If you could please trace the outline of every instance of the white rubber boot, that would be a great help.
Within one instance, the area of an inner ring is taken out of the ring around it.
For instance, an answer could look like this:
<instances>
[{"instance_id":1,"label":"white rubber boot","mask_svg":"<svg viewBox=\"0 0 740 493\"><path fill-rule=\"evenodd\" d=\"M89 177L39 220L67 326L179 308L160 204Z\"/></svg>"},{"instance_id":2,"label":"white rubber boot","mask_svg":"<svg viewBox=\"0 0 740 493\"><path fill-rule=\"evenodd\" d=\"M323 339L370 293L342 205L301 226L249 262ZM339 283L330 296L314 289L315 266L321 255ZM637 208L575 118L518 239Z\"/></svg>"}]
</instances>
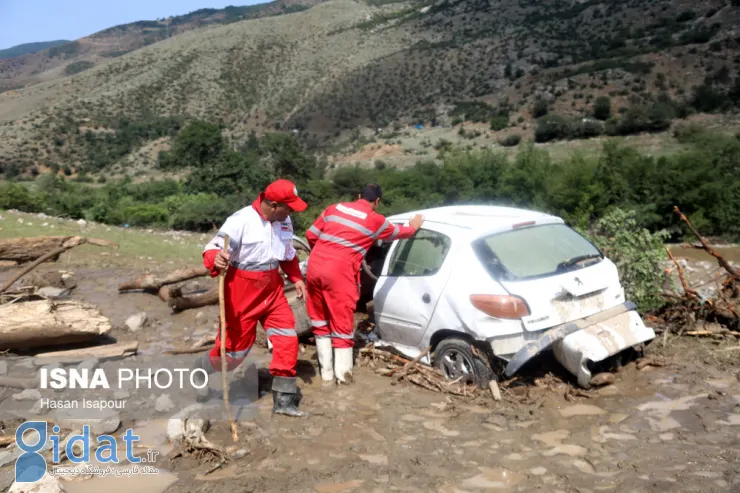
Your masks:
<instances>
[{"instance_id":1,"label":"white rubber boot","mask_svg":"<svg viewBox=\"0 0 740 493\"><path fill-rule=\"evenodd\" d=\"M315 338L320 369L321 373L321 377L324 382L333 382L334 378L333 365L333 351L331 338L327 337Z\"/></svg>"},{"instance_id":2,"label":"white rubber boot","mask_svg":"<svg viewBox=\"0 0 740 493\"><path fill-rule=\"evenodd\" d=\"M353 356L353 348L335 348L334 351L334 371L338 384L347 384L352 382Z\"/></svg>"}]
</instances>

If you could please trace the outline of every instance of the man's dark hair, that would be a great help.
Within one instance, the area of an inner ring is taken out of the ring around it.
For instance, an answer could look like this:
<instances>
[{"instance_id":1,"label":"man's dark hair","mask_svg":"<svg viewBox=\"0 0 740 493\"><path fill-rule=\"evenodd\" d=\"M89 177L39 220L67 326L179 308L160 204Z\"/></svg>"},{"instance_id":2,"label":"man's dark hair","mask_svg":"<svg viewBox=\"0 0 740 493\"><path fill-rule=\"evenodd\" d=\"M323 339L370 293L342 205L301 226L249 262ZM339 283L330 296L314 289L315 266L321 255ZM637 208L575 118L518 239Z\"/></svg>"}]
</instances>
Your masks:
<instances>
[{"instance_id":1,"label":"man's dark hair","mask_svg":"<svg viewBox=\"0 0 740 493\"><path fill-rule=\"evenodd\" d=\"M372 202L382 197L382 190L380 185L371 183L372 184L366 184L362 189L360 197L365 200Z\"/></svg>"}]
</instances>

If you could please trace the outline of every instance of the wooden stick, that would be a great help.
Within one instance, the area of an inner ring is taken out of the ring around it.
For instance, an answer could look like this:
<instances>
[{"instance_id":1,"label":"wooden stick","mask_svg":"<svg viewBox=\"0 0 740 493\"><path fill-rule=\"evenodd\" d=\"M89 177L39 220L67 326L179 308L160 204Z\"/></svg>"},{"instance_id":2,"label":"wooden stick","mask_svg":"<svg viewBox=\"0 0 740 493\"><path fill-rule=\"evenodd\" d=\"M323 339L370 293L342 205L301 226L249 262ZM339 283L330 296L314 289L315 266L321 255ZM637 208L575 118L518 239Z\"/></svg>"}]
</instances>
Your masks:
<instances>
[{"instance_id":1,"label":"wooden stick","mask_svg":"<svg viewBox=\"0 0 740 493\"><path fill-rule=\"evenodd\" d=\"M225 291L225 276L228 269L228 265L220 272L219 283L220 327L221 325L220 338L220 347L222 374L222 381L224 401L227 415L231 426L232 438L234 442L238 442L238 436L236 424L231 413L229 398L229 390L227 370L226 351L225 347L226 341L226 328ZM222 251L227 254L230 240L229 235L225 235L223 247Z\"/></svg>"},{"instance_id":2,"label":"wooden stick","mask_svg":"<svg viewBox=\"0 0 740 493\"><path fill-rule=\"evenodd\" d=\"M78 363L90 358L95 358L99 360L103 360L126 357L135 354L138 349L138 341L123 342L112 344L103 345L80 349L66 350L42 353L35 356L33 362L35 366L42 366L53 362L64 363Z\"/></svg>"},{"instance_id":3,"label":"wooden stick","mask_svg":"<svg viewBox=\"0 0 740 493\"><path fill-rule=\"evenodd\" d=\"M398 374L394 375L392 380L392 384L394 384L401 380L408 372L411 368L419 362L422 358L428 354L431 349L431 346L427 346L427 348L415 358L406 364L401 370Z\"/></svg>"},{"instance_id":4,"label":"wooden stick","mask_svg":"<svg viewBox=\"0 0 740 493\"><path fill-rule=\"evenodd\" d=\"M715 352L725 352L736 351L740 350L740 346L734 346L732 347L724 348L716 350Z\"/></svg>"},{"instance_id":5,"label":"wooden stick","mask_svg":"<svg viewBox=\"0 0 740 493\"><path fill-rule=\"evenodd\" d=\"M683 288L686 295L695 298L699 298L697 292L689 287L685 277L683 269L667 246L664 247L669 257L673 262L677 268L677 272Z\"/></svg>"},{"instance_id":6,"label":"wooden stick","mask_svg":"<svg viewBox=\"0 0 740 493\"><path fill-rule=\"evenodd\" d=\"M499 387L498 386L497 382L494 378L489 381L489 387L491 391L494 401L499 401L502 399Z\"/></svg>"},{"instance_id":7,"label":"wooden stick","mask_svg":"<svg viewBox=\"0 0 740 493\"><path fill-rule=\"evenodd\" d=\"M701 243L704 250L709 254L717 259L719 264L731 275L737 279L740 279L740 273L725 260L719 253L714 250L695 228L687 217L680 210L678 206L674 206L674 211L682 221L686 223L689 228L697 237Z\"/></svg>"},{"instance_id":8,"label":"wooden stick","mask_svg":"<svg viewBox=\"0 0 740 493\"><path fill-rule=\"evenodd\" d=\"M0 387L5 387L23 389L37 389L39 384L37 380L32 378L10 377L4 376L0 378Z\"/></svg>"}]
</instances>

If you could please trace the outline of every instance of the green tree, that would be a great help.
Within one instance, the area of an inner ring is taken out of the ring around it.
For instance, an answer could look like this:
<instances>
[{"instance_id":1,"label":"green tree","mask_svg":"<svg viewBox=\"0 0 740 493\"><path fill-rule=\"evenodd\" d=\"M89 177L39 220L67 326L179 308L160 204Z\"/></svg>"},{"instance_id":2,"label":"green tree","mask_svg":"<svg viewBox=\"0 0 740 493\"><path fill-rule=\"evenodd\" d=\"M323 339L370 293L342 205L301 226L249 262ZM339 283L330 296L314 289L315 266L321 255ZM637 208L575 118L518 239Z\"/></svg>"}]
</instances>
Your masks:
<instances>
[{"instance_id":1,"label":"green tree","mask_svg":"<svg viewBox=\"0 0 740 493\"><path fill-rule=\"evenodd\" d=\"M593 112L594 118L604 121L608 120L610 118L612 110L611 107L611 101L609 97L605 96L600 96L595 100L593 108Z\"/></svg>"},{"instance_id":2,"label":"green tree","mask_svg":"<svg viewBox=\"0 0 740 493\"><path fill-rule=\"evenodd\" d=\"M665 302L662 296L663 271L661 263L666 259L664 244L670 235L665 229L652 233L640 225L635 211L616 208L611 210L598 221L589 233L585 233L602 252L616 264L627 298L635 302L641 311L645 312L662 307Z\"/></svg>"}]
</instances>

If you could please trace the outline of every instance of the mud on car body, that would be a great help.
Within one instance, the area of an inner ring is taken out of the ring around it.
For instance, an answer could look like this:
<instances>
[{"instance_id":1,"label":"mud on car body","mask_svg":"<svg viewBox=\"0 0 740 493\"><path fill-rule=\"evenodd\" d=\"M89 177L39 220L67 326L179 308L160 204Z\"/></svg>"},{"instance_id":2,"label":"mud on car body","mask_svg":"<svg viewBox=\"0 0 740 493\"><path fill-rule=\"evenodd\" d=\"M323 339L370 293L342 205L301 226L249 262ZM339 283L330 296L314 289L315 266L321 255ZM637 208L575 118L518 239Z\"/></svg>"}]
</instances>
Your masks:
<instances>
[{"instance_id":1,"label":"mud on car body","mask_svg":"<svg viewBox=\"0 0 740 493\"><path fill-rule=\"evenodd\" d=\"M585 238L569 227L559 217L522 209L491 206L450 206L405 213L388 217L392 223L405 224L417 213L425 216L424 225L413 238L379 244L368 252L364 268L362 293L366 299L372 297L378 345L388 344L409 357L416 357L428 346L432 347L431 358L428 354L420 361L438 367L448 378L484 384L502 372L511 378L526 362L551 349L557 361L576 377L581 386L589 387L592 366L655 337L654 330L645 326L633 303L625 299L616 266Z\"/></svg>"}]
</instances>

